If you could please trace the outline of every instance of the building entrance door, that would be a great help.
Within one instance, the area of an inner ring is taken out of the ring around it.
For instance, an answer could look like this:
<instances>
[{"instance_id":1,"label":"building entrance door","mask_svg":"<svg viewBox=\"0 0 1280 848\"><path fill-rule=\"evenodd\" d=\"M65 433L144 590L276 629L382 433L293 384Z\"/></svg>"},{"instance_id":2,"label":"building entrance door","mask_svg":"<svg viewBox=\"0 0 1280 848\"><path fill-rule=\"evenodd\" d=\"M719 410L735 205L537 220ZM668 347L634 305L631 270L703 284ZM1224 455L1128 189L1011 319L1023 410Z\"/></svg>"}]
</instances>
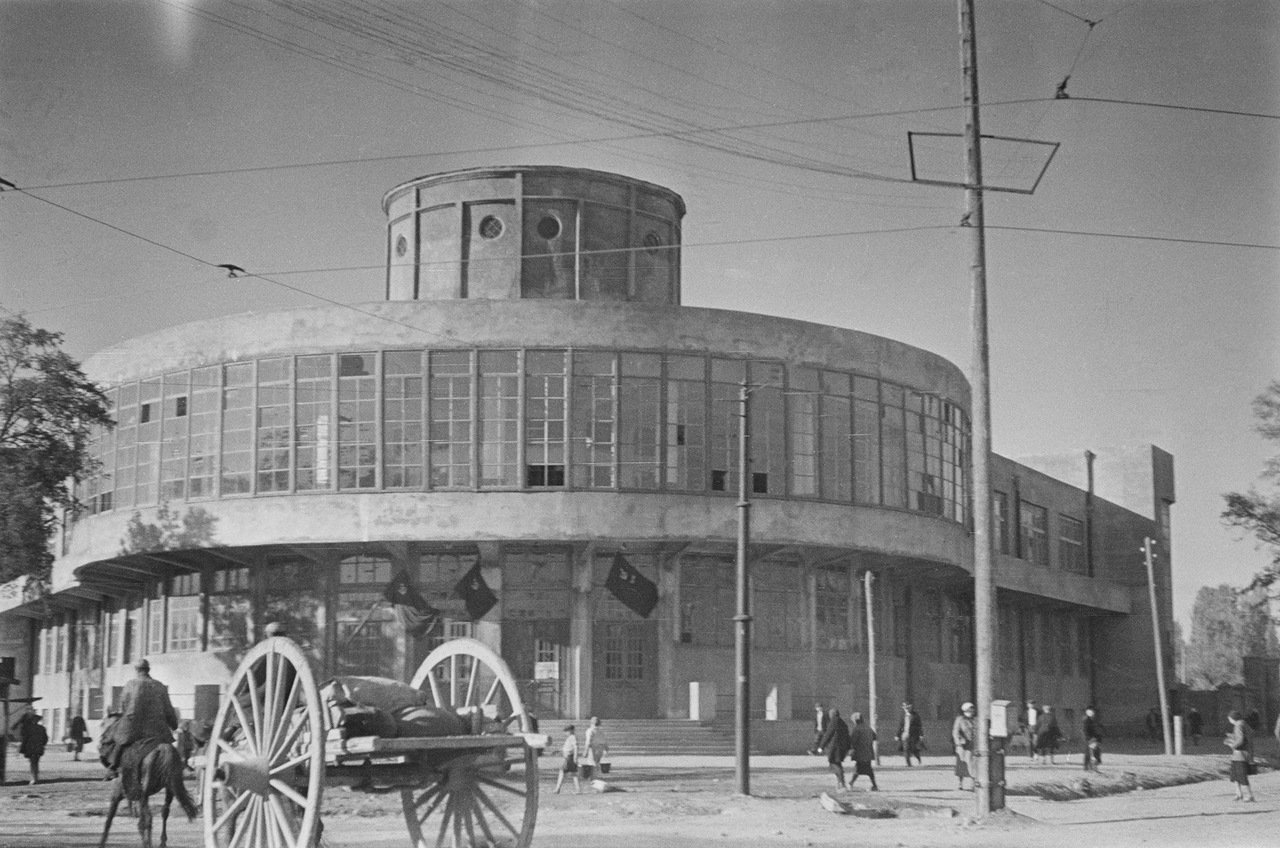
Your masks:
<instances>
[{"instance_id":1,"label":"building entrance door","mask_svg":"<svg viewBox=\"0 0 1280 848\"><path fill-rule=\"evenodd\" d=\"M594 626L592 713L603 718L657 718L657 620L640 620L635 621L597 621Z\"/></svg>"},{"instance_id":2,"label":"building entrance door","mask_svg":"<svg viewBox=\"0 0 1280 848\"><path fill-rule=\"evenodd\" d=\"M569 625L568 620L519 620L503 622L503 656L507 660L520 688L521 696L527 708L539 719L568 716L573 689L568 657Z\"/></svg>"}]
</instances>

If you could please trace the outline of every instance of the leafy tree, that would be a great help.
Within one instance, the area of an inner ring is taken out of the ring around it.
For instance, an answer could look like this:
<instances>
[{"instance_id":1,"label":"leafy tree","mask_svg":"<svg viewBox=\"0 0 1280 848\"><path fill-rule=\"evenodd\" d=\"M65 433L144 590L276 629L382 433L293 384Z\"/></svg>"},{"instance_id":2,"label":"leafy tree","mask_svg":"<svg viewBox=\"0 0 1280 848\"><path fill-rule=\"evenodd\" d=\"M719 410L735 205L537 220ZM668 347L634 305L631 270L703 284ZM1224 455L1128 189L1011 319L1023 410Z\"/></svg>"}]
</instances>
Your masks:
<instances>
[{"instance_id":1,"label":"leafy tree","mask_svg":"<svg viewBox=\"0 0 1280 848\"><path fill-rule=\"evenodd\" d=\"M1203 587L1199 590L1192 610L1191 633L1185 649L1185 681L1194 689L1211 689L1223 684L1237 684L1243 681L1243 657L1247 655L1280 656L1275 636L1264 607L1257 602L1255 590L1242 592L1226 584L1213 587Z\"/></svg>"},{"instance_id":2,"label":"leafy tree","mask_svg":"<svg viewBox=\"0 0 1280 848\"><path fill-rule=\"evenodd\" d=\"M1280 579L1280 453L1267 460L1255 486L1244 492L1230 492L1225 495L1226 505L1222 518L1227 525L1241 529L1255 536L1259 543L1271 552L1272 562L1256 575L1250 588L1272 589ZM1265 439L1280 445L1280 380L1273 380L1264 392L1257 396L1253 402L1253 412L1256 419L1255 428Z\"/></svg>"},{"instance_id":3,"label":"leafy tree","mask_svg":"<svg viewBox=\"0 0 1280 848\"><path fill-rule=\"evenodd\" d=\"M72 481L92 469L86 446L91 426L113 426L104 394L82 371L78 362L61 350L62 334L33 327L22 315L0 318L0 582L26 574L47 578L53 557L48 544L62 509L77 509Z\"/></svg>"}]
</instances>

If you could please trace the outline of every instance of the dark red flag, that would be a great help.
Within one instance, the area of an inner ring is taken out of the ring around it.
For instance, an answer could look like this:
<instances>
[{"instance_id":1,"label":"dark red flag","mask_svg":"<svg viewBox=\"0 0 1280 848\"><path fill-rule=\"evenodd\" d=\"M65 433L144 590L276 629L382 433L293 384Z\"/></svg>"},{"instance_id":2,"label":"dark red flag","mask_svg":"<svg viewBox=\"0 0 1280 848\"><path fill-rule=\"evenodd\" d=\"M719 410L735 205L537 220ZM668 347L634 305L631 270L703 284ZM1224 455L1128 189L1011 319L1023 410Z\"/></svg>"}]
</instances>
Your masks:
<instances>
[{"instance_id":1,"label":"dark red flag","mask_svg":"<svg viewBox=\"0 0 1280 848\"><path fill-rule=\"evenodd\" d=\"M497 597L482 577L480 564L478 561L458 582L454 588L454 593L463 599L469 615L473 621L480 619L497 604Z\"/></svg>"},{"instance_id":2,"label":"dark red flag","mask_svg":"<svg viewBox=\"0 0 1280 848\"><path fill-rule=\"evenodd\" d=\"M658 601L658 589L656 584L646 577L627 561L621 554L616 553L605 586L621 602L639 615L646 618L650 615Z\"/></svg>"},{"instance_id":3,"label":"dark red flag","mask_svg":"<svg viewBox=\"0 0 1280 848\"><path fill-rule=\"evenodd\" d=\"M392 604L395 614L407 633L416 637L420 637L428 633L434 628L440 617L440 612L429 604L412 585L407 572L401 571L387 586L384 591L384 598Z\"/></svg>"}]
</instances>

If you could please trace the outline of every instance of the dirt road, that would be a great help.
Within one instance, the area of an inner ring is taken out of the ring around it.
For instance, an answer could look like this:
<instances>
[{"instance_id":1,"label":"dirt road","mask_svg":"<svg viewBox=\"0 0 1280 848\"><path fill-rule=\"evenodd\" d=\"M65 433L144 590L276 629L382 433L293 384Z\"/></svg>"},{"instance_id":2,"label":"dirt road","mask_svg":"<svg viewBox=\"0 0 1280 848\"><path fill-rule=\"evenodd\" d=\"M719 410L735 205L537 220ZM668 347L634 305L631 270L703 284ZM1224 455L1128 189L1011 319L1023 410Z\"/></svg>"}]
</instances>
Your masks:
<instances>
[{"instance_id":1,"label":"dirt road","mask_svg":"<svg viewBox=\"0 0 1280 848\"><path fill-rule=\"evenodd\" d=\"M725 758L675 760L636 758L615 762L613 792L554 795L554 774L544 771L535 848L582 848L588 846L651 848L753 845L759 848L865 848L929 848L936 846L1071 848L1153 845L1161 848L1223 846L1246 848L1280 845L1280 771L1255 777L1256 804L1234 802L1231 784L1220 778L1178 786L1067 802L1022 795L1010 796L1007 812L982 823L972 822L973 795L956 790L947 761L926 759L925 768L906 769L895 763L880 768L881 793L859 790L838 796L849 803L870 808L855 815L836 815L822 810L817 797L834 785L814 757L758 757L752 761L752 797L735 795L732 761ZM106 788L78 765L74 771L53 769L54 782L35 787L10 785L0 790L0 847L5 848L48 848L96 844ZM325 799L326 845L358 848L401 848L408 844L396 797L360 795L334 790ZM1143 777L1163 782L1217 775L1220 757L1175 758L1120 756L1105 765L1104 778ZM1078 785L1083 774L1078 763L1037 767L1015 762L1008 771L1011 791L1044 784ZM171 821L170 845L179 848L200 847L199 827L177 815ZM118 818L109 845L134 846L139 842L132 819ZM893 818L868 818L872 811Z\"/></svg>"}]
</instances>

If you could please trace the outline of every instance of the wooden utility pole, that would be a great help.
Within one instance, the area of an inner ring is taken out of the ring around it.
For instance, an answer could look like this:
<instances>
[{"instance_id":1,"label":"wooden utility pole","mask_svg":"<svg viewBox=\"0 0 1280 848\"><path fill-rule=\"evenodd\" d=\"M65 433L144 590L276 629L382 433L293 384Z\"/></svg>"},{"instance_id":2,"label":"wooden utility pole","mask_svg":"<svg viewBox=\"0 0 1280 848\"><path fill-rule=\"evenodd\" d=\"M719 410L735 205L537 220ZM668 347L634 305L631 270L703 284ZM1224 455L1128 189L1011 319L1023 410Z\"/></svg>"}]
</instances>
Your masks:
<instances>
[{"instance_id":1,"label":"wooden utility pole","mask_svg":"<svg viewBox=\"0 0 1280 848\"><path fill-rule=\"evenodd\" d=\"M878 722L877 714L878 708L876 653L874 610L872 591L874 575L870 569L864 573L864 595L866 614L866 635L868 666L868 719L875 741ZM873 749L876 755L875 760L879 762L878 742L873 741Z\"/></svg>"},{"instance_id":2,"label":"wooden utility pole","mask_svg":"<svg viewBox=\"0 0 1280 848\"><path fill-rule=\"evenodd\" d=\"M989 360L984 211L983 207L981 141L974 0L958 0L964 99L967 110L965 133L966 160L965 175L966 221L971 231L972 415L974 582L974 628L977 737L972 761L977 817L984 818L992 811L990 744L990 712L993 695L993 670L995 586L991 542L990 467L991 439Z\"/></svg>"},{"instance_id":3,"label":"wooden utility pole","mask_svg":"<svg viewBox=\"0 0 1280 848\"><path fill-rule=\"evenodd\" d=\"M1167 692L1164 673L1162 639L1160 629L1160 621L1154 570L1152 546L1155 542L1149 537L1145 537L1142 550L1144 554L1148 580L1149 599L1151 610L1157 681L1159 690L1159 701L1164 743L1164 751L1166 755L1173 755L1173 748Z\"/></svg>"},{"instance_id":4,"label":"wooden utility pole","mask_svg":"<svg viewBox=\"0 0 1280 848\"><path fill-rule=\"evenodd\" d=\"M745 377L740 387L739 404L738 475L739 481L736 574L737 608L735 618L735 661L736 683L735 714L735 774L738 794L750 795L749 760L750 648L749 580L748 559L750 505L750 466L749 457L750 435L749 402L750 386Z\"/></svg>"}]
</instances>

